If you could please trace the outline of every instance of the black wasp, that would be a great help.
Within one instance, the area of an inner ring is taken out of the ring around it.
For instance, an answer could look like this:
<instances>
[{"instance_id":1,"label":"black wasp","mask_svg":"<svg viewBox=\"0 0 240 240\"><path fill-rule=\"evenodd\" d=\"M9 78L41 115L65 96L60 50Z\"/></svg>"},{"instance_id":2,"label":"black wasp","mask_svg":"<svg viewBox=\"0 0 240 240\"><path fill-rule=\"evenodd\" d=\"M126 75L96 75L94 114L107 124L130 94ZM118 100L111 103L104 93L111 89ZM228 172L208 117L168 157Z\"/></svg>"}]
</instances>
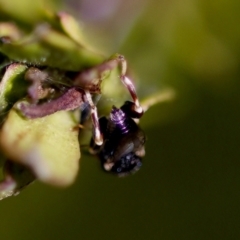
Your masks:
<instances>
[{"instance_id":1,"label":"black wasp","mask_svg":"<svg viewBox=\"0 0 240 240\"><path fill-rule=\"evenodd\" d=\"M102 167L106 171L111 172L120 176L123 176L138 171L142 164L142 158L145 154L145 135L143 132L133 119L134 118L140 118L142 114L134 111L133 108L134 103L127 101L121 108L117 108L113 106L109 117L103 117L99 119L100 130L103 136L103 145L97 146L92 138L91 143L91 152L99 157Z\"/></svg>"},{"instance_id":2,"label":"black wasp","mask_svg":"<svg viewBox=\"0 0 240 240\"><path fill-rule=\"evenodd\" d=\"M93 137L90 144L90 152L98 157L104 170L122 176L127 175L136 171L142 166L142 158L145 154L145 135L137 124L133 119L140 119L143 114L143 110L139 102L134 85L130 79L126 76L127 64L123 56L118 55L117 61L121 66L121 72L120 79L129 92L134 102L126 101L119 109L113 106L109 117L103 117L98 120L97 110L96 106L93 104L90 92L85 91L85 101L88 102L91 108L91 114L93 126Z\"/></svg>"}]
</instances>

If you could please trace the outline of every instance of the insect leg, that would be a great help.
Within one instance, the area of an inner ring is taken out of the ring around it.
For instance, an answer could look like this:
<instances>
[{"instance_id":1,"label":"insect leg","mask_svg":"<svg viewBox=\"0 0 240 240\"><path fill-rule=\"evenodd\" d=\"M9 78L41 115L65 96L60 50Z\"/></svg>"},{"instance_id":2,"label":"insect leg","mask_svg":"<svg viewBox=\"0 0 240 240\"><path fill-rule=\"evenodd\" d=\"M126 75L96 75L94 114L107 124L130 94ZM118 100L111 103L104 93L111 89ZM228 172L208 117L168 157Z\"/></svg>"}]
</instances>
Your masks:
<instances>
[{"instance_id":1,"label":"insect leg","mask_svg":"<svg viewBox=\"0 0 240 240\"><path fill-rule=\"evenodd\" d=\"M140 115L144 114L143 113L143 108L142 108L138 99L134 84L133 84L131 80L127 75L127 62L123 55L117 54L116 54L106 61L94 67L79 73L75 78L73 82L74 86L77 86L85 90L87 90L91 93L100 93L101 91L101 82L103 79L105 74L115 68L119 66L120 68L120 79L124 86L126 87L130 94L133 100L134 105L133 110L134 111Z\"/></svg>"},{"instance_id":2,"label":"insect leg","mask_svg":"<svg viewBox=\"0 0 240 240\"><path fill-rule=\"evenodd\" d=\"M84 92L85 102L86 100L89 104L91 108L91 117L93 125L93 129L94 133L93 136L95 144L100 146L101 145L103 144L103 137L100 130L100 127L98 118L97 109L92 100L92 97L89 91L87 90L85 90Z\"/></svg>"}]
</instances>

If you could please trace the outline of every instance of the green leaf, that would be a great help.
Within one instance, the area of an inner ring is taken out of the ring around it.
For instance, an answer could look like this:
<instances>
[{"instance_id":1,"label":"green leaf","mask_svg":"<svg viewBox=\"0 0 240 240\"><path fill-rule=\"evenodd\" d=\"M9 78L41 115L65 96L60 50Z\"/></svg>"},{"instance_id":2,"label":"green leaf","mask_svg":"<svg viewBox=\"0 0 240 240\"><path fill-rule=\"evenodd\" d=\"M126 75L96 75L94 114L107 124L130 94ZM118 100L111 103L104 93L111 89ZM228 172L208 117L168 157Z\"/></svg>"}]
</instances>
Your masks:
<instances>
[{"instance_id":1,"label":"green leaf","mask_svg":"<svg viewBox=\"0 0 240 240\"><path fill-rule=\"evenodd\" d=\"M0 109L1 113L3 113L7 111L17 100L25 96L26 95L28 83L24 80L24 75L27 69L27 66L25 65L20 64L16 63L17 64L12 64L7 68L0 84Z\"/></svg>"}]
</instances>

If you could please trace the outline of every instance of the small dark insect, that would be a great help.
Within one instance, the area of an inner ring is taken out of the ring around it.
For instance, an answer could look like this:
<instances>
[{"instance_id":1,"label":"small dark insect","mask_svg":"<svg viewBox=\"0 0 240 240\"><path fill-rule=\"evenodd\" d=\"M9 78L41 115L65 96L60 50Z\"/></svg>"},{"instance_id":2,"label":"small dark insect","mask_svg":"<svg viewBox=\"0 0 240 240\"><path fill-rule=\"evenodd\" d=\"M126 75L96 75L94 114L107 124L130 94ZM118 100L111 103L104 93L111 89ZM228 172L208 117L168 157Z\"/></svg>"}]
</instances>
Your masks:
<instances>
[{"instance_id":1,"label":"small dark insect","mask_svg":"<svg viewBox=\"0 0 240 240\"><path fill-rule=\"evenodd\" d=\"M109 117L103 117L99 119L100 129L103 136L103 144L99 146L95 144L93 138L91 141L91 152L99 157L102 167L106 171L111 172L120 176L124 176L137 171L141 167L142 163L142 158L145 154L145 150L144 146L145 142L145 135L140 128L132 118L134 117L140 118L142 114L140 114L132 110L134 103L127 101L120 109L113 106Z\"/></svg>"},{"instance_id":2,"label":"small dark insect","mask_svg":"<svg viewBox=\"0 0 240 240\"><path fill-rule=\"evenodd\" d=\"M145 135L143 132L133 119L140 119L143 114L143 109L140 104L137 96L135 88L131 80L126 76L127 64L123 56L119 55L117 59L121 67L121 72L120 79L130 94L134 102L126 101L120 109L113 106L109 117L103 117L98 120L96 107L92 101L91 96L88 91L85 91L86 100L84 101L88 102L91 108L91 112L93 127L93 136L90 145L90 152L99 158L102 166L105 171L114 173L121 176L130 174L138 170L142 164L142 158L145 154L145 150L144 146L145 142Z\"/></svg>"}]
</instances>

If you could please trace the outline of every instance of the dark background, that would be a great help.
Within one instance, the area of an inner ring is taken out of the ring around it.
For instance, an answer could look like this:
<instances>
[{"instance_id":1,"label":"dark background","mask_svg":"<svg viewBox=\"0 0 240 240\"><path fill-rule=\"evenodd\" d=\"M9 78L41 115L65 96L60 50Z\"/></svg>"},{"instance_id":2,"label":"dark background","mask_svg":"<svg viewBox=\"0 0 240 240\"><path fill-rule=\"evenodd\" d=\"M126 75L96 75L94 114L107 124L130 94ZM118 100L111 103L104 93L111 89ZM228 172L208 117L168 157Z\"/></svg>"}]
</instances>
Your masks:
<instances>
[{"instance_id":1,"label":"dark background","mask_svg":"<svg viewBox=\"0 0 240 240\"><path fill-rule=\"evenodd\" d=\"M144 98L161 89L172 88L176 97L170 101L161 103L153 107L144 115L141 124L147 135L147 153L141 171L130 177L120 179L102 172L96 159L86 154L82 156L79 175L74 185L66 189L58 189L36 182L18 196L3 200L0 204L1 219L0 232L0 239L9 240L82 239L86 240L101 239L132 239L145 240L162 239L166 240L185 239L239 239L240 235L240 176L239 172L240 96L239 92L240 34L239 26L240 18L240 2L236 0L226 1L209 1L205 0L195 1L186 0L180 1L115 1L115 4L106 1L69 1L68 6L75 4L75 13L83 22L85 28L93 42L108 53L120 52L126 56L131 67L137 75L140 96Z\"/></svg>"}]
</instances>

